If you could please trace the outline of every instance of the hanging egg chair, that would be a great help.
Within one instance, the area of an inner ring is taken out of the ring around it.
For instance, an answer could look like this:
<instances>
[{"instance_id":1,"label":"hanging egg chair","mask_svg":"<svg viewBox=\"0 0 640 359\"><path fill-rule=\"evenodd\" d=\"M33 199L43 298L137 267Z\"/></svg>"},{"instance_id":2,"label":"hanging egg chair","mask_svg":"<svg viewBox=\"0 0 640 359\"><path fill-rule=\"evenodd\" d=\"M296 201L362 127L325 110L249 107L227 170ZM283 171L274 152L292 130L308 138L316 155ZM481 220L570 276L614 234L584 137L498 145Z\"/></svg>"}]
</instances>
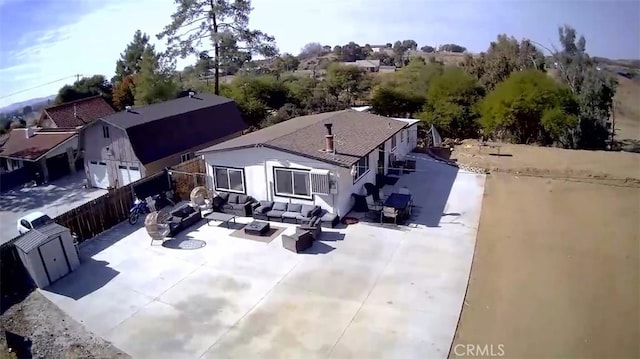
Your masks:
<instances>
[{"instance_id":1,"label":"hanging egg chair","mask_svg":"<svg viewBox=\"0 0 640 359\"><path fill-rule=\"evenodd\" d=\"M199 210L204 211L212 209L212 201L210 193L204 186L198 186L193 189L190 194L191 207L201 209Z\"/></svg>"},{"instance_id":2,"label":"hanging egg chair","mask_svg":"<svg viewBox=\"0 0 640 359\"><path fill-rule=\"evenodd\" d=\"M145 228L147 232L151 238L151 243L156 240L163 241L170 232L170 228L167 220L169 219L170 215L167 211L159 210L161 211L152 212L147 215L145 219Z\"/></svg>"}]
</instances>

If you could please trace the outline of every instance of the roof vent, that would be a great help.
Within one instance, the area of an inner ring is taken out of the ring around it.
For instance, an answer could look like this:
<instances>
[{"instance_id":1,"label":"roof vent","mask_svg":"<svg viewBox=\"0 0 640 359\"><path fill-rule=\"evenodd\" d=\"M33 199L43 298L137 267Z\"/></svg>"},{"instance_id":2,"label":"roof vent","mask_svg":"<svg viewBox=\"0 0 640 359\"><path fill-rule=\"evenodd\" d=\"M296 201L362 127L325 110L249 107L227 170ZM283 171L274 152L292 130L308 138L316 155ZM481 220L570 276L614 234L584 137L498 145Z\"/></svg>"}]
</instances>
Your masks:
<instances>
[{"instance_id":1,"label":"roof vent","mask_svg":"<svg viewBox=\"0 0 640 359\"><path fill-rule=\"evenodd\" d=\"M132 106L127 105L126 107L125 105L125 109L127 112L131 112L132 108Z\"/></svg>"},{"instance_id":2,"label":"roof vent","mask_svg":"<svg viewBox=\"0 0 640 359\"><path fill-rule=\"evenodd\" d=\"M194 91L190 91L188 94L190 98L193 98L195 96L195 92Z\"/></svg>"},{"instance_id":3,"label":"roof vent","mask_svg":"<svg viewBox=\"0 0 640 359\"><path fill-rule=\"evenodd\" d=\"M73 116L74 118L78 118L77 110L77 106L75 103L73 106Z\"/></svg>"}]
</instances>

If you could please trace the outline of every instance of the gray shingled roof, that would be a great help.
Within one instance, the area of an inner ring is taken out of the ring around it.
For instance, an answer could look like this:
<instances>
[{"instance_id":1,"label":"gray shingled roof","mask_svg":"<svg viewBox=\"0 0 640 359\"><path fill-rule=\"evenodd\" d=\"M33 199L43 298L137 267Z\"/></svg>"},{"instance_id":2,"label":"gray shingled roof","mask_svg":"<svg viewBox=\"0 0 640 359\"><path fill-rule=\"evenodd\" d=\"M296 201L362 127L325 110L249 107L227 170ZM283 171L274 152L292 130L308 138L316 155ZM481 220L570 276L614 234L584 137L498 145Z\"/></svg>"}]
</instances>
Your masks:
<instances>
[{"instance_id":1,"label":"gray shingled roof","mask_svg":"<svg viewBox=\"0 0 640 359\"><path fill-rule=\"evenodd\" d=\"M61 233L68 231L68 229L56 223L50 223L39 228L31 230L16 240L14 244L18 248L27 253L44 243L53 235Z\"/></svg>"},{"instance_id":2,"label":"gray shingled roof","mask_svg":"<svg viewBox=\"0 0 640 359\"><path fill-rule=\"evenodd\" d=\"M298 117L230 140L199 151L201 153L229 150L252 147L259 145L346 167L350 166L375 149L407 125L405 122L385 117L349 109L345 110ZM327 153L321 150L325 148L326 123L332 123L336 154Z\"/></svg>"}]
</instances>

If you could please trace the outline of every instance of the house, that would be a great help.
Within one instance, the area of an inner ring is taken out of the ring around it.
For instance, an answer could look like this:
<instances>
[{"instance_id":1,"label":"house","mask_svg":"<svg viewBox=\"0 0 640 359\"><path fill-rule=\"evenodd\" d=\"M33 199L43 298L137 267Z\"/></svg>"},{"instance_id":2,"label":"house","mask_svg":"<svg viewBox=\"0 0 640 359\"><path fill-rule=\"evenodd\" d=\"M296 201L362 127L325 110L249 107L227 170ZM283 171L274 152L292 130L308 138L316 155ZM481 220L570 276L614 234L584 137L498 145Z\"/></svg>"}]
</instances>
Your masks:
<instances>
[{"instance_id":1,"label":"house","mask_svg":"<svg viewBox=\"0 0 640 359\"><path fill-rule=\"evenodd\" d=\"M368 182L375 183L378 175L387 174L394 158L405 155L416 146L417 124L350 109L339 111L298 117L207 148L196 153L203 155L214 190L246 194L256 199L318 205L330 212L343 217L352 207L352 193L362 193L364 184Z\"/></svg>"},{"instance_id":2,"label":"house","mask_svg":"<svg viewBox=\"0 0 640 359\"><path fill-rule=\"evenodd\" d=\"M387 45L371 45L370 47L373 53L378 53L382 52L386 49L388 49Z\"/></svg>"},{"instance_id":3,"label":"house","mask_svg":"<svg viewBox=\"0 0 640 359\"><path fill-rule=\"evenodd\" d=\"M99 118L112 114L116 112L100 95L65 103L44 109L38 122L39 126L43 128L56 128L73 129L82 127L90 123Z\"/></svg>"},{"instance_id":4,"label":"house","mask_svg":"<svg viewBox=\"0 0 640 359\"><path fill-rule=\"evenodd\" d=\"M27 128L16 128L6 135L0 145L0 184L3 191L33 180L49 182L74 172L82 163L76 163L78 142L78 134L76 130L57 130L37 129L31 127Z\"/></svg>"},{"instance_id":5,"label":"house","mask_svg":"<svg viewBox=\"0 0 640 359\"><path fill-rule=\"evenodd\" d=\"M102 188L117 187L123 186L149 175L159 172L168 167L191 159L196 151L226 140L239 136L248 127L242 118L238 108L233 100L209 94L197 94L190 92L188 96L141 107L129 107L125 110L101 118L83 129L85 142L84 151L84 162L86 175L91 186Z\"/></svg>"},{"instance_id":6,"label":"house","mask_svg":"<svg viewBox=\"0 0 640 359\"><path fill-rule=\"evenodd\" d=\"M380 67L380 60L357 60L353 62L343 62L342 65L349 66L356 66L364 69L368 72L378 72Z\"/></svg>"}]
</instances>

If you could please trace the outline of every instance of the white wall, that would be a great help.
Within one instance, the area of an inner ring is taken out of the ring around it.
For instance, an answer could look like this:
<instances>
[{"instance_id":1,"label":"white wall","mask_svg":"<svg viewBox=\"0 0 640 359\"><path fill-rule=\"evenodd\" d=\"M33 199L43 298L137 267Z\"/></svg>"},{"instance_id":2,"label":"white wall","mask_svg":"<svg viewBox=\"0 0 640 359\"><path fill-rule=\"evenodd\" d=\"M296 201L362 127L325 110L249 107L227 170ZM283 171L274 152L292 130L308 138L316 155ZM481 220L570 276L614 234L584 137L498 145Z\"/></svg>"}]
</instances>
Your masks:
<instances>
[{"instance_id":1,"label":"white wall","mask_svg":"<svg viewBox=\"0 0 640 359\"><path fill-rule=\"evenodd\" d=\"M220 152L205 153L203 156L207 165L207 174L213 178L213 166L232 167L244 169L246 193L258 200L269 200L293 203L312 204L317 205L330 212L343 216L353 207L352 193L361 193L364 183L368 182L375 183L375 166L377 159L377 150L369 153L369 164L370 170L354 184L353 179L350 174L351 169L332 165L327 163L267 148L251 148ZM273 167L281 167L299 169L324 169L330 171L331 179L337 182L338 194L320 195L313 195L313 200L277 196L274 192Z\"/></svg>"},{"instance_id":2,"label":"white wall","mask_svg":"<svg viewBox=\"0 0 640 359\"><path fill-rule=\"evenodd\" d=\"M61 145L60 145L47 154L46 158L52 158L58 155L66 153L68 148L74 149L74 150L78 148L78 137L76 134L76 136ZM38 136L45 136L48 134L39 133Z\"/></svg>"}]
</instances>

